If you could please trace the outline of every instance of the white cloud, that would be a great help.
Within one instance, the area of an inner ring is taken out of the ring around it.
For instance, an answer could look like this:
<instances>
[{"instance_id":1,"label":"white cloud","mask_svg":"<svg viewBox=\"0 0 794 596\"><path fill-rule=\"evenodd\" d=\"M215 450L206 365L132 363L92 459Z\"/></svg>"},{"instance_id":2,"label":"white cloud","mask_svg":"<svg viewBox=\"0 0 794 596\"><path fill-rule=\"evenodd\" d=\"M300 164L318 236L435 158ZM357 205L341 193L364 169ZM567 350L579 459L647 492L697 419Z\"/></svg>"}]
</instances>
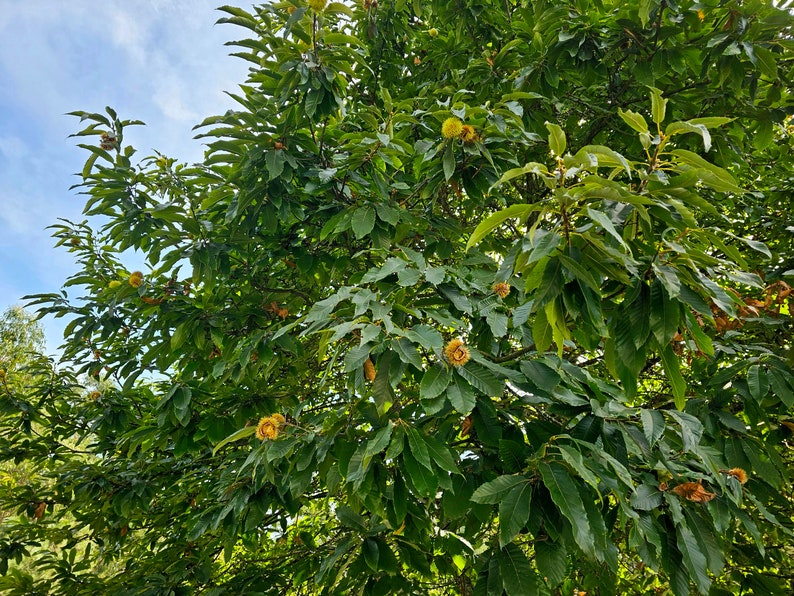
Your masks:
<instances>
[{"instance_id":1,"label":"white cloud","mask_svg":"<svg viewBox=\"0 0 794 596\"><path fill-rule=\"evenodd\" d=\"M215 10L216 0L187 2L163 1L136 2L133 10L127 2L112 0L99 3L86 0L63 2L42 0L35 3L8 3L0 13L0 74L4 75L6 92L0 91L0 97L13 93L16 99L24 101L26 111L50 126L64 127L62 113L76 109L97 110L110 103L123 115L142 119L160 126L162 121L172 119L191 125L208 115L224 111L232 105L222 90L234 90L247 73L247 67L241 60L228 57L223 42L239 33L232 27L217 27L213 24L222 15ZM189 126L185 126L184 140L190 139Z\"/></svg>"},{"instance_id":2,"label":"white cloud","mask_svg":"<svg viewBox=\"0 0 794 596\"><path fill-rule=\"evenodd\" d=\"M25 142L19 137L12 135L8 135L6 136L0 136L0 151L6 159L10 159L24 157L28 154L28 148Z\"/></svg>"},{"instance_id":3,"label":"white cloud","mask_svg":"<svg viewBox=\"0 0 794 596\"><path fill-rule=\"evenodd\" d=\"M33 2L0 1L0 229L0 307L17 302L23 294L57 291L62 282L75 270L71 255L62 249L54 250L48 227L61 217L80 221L83 198L68 190L87 155L73 146L78 142L90 142L90 138L66 139L80 127L77 119L63 115L72 110L102 111L105 104L115 107L121 117L145 120L148 126L128 129L125 137L145 156L156 148L174 157L191 161L200 159L204 148L193 137L192 127L206 116L223 112L234 104L222 91L234 91L247 75L247 63L228 56L224 42L243 34L238 28L213 25L223 15L213 9L221 3L216 0L138 0L133 3L122 0L37 0ZM50 336L59 323L44 322Z\"/></svg>"},{"instance_id":4,"label":"white cloud","mask_svg":"<svg viewBox=\"0 0 794 596\"><path fill-rule=\"evenodd\" d=\"M185 92L189 92L183 82L171 81L162 81L154 93L153 98L154 103L159 107L167 118L183 122L195 123L201 116L195 110L188 107L184 97Z\"/></svg>"},{"instance_id":5,"label":"white cloud","mask_svg":"<svg viewBox=\"0 0 794 596\"><path fill-rule=\"evenodd\" d=\"M0 227L6 235L10 236L27 234L39 227L40 219L40 215L30 208L30 203L20 194L4 189L0 189L0 222ZM12 246L6 247L10 250Z\"/></svg>"},{"instance_id":6,"label":"white cloud","mask_svg":"<svg viewBox=\"0 0 794 596\"><path fill-rule=\"evenodd\" d=\"M148 40L146 34L147 24L143 23L141 19L123 9L119 10L108 5L104 8L108 11L109 21L107 32L113 44L123 49L136 65L146 65L147 51Z\"/></svg>"}]
</instances>

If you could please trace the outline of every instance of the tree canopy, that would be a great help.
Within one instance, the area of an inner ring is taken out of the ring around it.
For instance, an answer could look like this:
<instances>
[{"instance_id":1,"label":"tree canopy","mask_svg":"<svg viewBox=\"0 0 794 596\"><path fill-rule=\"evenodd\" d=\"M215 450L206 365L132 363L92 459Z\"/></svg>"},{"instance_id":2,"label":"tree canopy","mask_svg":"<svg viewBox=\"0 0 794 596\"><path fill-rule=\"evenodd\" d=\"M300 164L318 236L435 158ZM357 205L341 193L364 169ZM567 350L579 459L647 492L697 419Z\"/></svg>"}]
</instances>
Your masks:
<instances>
[{"instance_id":1,"label":"tree canopy","mask_svg":"<svg viewBox=\"0 0 794 596\"><path fill-rule=\"evenodd\" d=\"M30 297L43 313L68 318L63 358L90 386L38 360L45 383L3 385L0 399L4 457L33 463L40 471L24 491L1 490L0 509L19 512L0 537L1 589L24 594L506 594L790 594L792 587L794 381L791 316L794 251L791 220L794 46L788 2L730 1L363 0L359 3L290 0L248 8L222 7L222 23L238 25L244 38L229 44L251 65L248 80L232 95L239 106L196 127L207 148L204 162L190 165L159 153L139 159L124 137L133 124L113 112L75 112L85 126L76 134L89 155L82 174L86 221L54 225L54 235L81 266L60 292ZM39 578L13 566L27 556L39 564Z\"/></svg>"}]
</instances>

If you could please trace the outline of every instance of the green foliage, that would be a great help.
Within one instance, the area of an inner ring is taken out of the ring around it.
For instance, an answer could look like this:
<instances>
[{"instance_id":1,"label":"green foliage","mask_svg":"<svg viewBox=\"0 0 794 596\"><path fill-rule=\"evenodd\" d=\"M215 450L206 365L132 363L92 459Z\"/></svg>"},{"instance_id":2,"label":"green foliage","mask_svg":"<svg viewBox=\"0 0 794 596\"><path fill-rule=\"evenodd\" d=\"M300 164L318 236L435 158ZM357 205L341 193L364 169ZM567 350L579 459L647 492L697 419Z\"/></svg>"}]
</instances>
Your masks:
<instances>
[{"instance_id":1,"label":"green foliage","mask_svg":"<svg viewBox=\"0 0 794 596\"><path fill-rule=\"evenodd\" d=\"M198 130L208 146L204 163L188 165L158 154L135 161L117 114L76 113L88 125L77 135L98 137L83 171L87 222L62 222L53 229L81 266L61 293L31 297L43 312L69 317L64 356L80 374L112 383L94 400L71 387L47 393L42 386L14 389L6 403L29 403L37 427L19 425L20 409L4 407L1 433L18 456L47 468L54 518L71 515L89 553L63 538L63 560L47 562L63 595L112 588L124 594L527 594L652 592L790 594L793 516L790 480L794 395L790 281L794 271L787 202L791 189L790 12L762 2L531 2L382 1L357 5L287 2L246 10L223 6L224 22L243 27L248 38L231 43L252 68L235 98L240 108L204 121ZM15 526L3 543L4 559L16 559L47 518ZM32 579L10 573L1 585L15 589L43 589ZM460 137L444 138L441 124L453 117L464 123ZM144 260L146 272L131 273L132 250ZM5 491L2 505L18 507L24 498ZM119 573L96 570L112 562Z\"/></svg>"},{"instance_id":2,"label":"green foliage","mask_svg":"<svg viewBox=\"0 0 794 596\"><path fill-rule=\"evenodd\" d=\"M8 307L0 318L0 367L7 372L17 369L43 349L44 337L43 331L32 316L25 312L21 306Z\"/></svg>"}]
</instances>

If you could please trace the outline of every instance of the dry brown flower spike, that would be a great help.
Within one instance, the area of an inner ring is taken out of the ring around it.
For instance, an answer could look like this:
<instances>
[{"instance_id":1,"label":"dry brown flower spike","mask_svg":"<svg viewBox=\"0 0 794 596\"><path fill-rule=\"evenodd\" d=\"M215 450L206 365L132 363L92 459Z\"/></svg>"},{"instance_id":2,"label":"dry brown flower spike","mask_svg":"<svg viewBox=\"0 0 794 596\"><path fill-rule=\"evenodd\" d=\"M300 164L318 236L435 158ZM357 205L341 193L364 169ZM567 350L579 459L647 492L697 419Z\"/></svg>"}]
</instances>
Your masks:
<instances>
[{"instance_id":1,"label":"dry brown flower spike","mask_svg":"<svg viewBox=\"0 0 794 596\"><path fill-rule=\"evenodd\" d=\"M705 503L716 497L716 494L705 490L700 482L685 482L673 488L671 491L680 497L694 502Z\"/></svg>"},{"instance_id":2,"label":"dry brown flower spike","mask_svg":"<svg viewBox=\"0 0 794 596\"><path fill-rule=\"evenodd\" d=\"M732 477L739 481L742 485L746 483L748 479L748 474L744 469L740 468L733 468L726 470L721 470L721 472L725 473L727 476Z\"/></svg>"},{"instance_id":3,"label":"dry brown flower spike","mask_svg":"<svg viewBox=\"0 0 794 596\"><path fill-rule=\"evenodd\" d=\"M368 357L365 361L363 367L365 376L368 381L374 381L376 377L376 369L371 359Z\"/></svg>"}]
</instances>

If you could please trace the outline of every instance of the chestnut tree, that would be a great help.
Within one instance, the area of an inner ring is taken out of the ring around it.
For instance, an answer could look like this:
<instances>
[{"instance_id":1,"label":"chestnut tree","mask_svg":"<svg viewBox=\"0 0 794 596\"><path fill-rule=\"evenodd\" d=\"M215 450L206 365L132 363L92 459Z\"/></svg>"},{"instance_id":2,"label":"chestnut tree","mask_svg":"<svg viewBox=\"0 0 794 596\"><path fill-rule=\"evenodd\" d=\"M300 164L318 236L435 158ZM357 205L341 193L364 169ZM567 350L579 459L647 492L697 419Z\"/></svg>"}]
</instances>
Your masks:
<instances>
[{"instance_id":1,"label":"chestnut tree","mask_svg":"<svg viewBox=\"0 0 794 596\"><path fill-rule=\"evenodd\" d=\"M370 0L343 2L288 0L248 8L222 7L223 21L240 27L234 54L250 63L249 79L232 94L238 107L196 127L207 148L203 163L187 164L161 154L139 158L124 137L132 122L113 112L75 112L84 126L76 133L88 155L81 182L87 220L54 225L55 238L81 265L60 292L30 297L43 314L68 317L63 355L79 376L104 382L100 391L66 385L2 388L1 432L15 458L37 463L44 478L35 496L3 492L0 509L26 511L24 500L47 504L42 514L3 531L0 550L6 562L39 556L42 577L9 572L0 586L65 594L572 594L790 594L793 586L792 446L794 387L791 316L793 149L791 86L794 54L789 3L754 0L600 0ZM67 518L72 532L57 535L58 557L31 548Z\"/></svg>"}]
</instances>

